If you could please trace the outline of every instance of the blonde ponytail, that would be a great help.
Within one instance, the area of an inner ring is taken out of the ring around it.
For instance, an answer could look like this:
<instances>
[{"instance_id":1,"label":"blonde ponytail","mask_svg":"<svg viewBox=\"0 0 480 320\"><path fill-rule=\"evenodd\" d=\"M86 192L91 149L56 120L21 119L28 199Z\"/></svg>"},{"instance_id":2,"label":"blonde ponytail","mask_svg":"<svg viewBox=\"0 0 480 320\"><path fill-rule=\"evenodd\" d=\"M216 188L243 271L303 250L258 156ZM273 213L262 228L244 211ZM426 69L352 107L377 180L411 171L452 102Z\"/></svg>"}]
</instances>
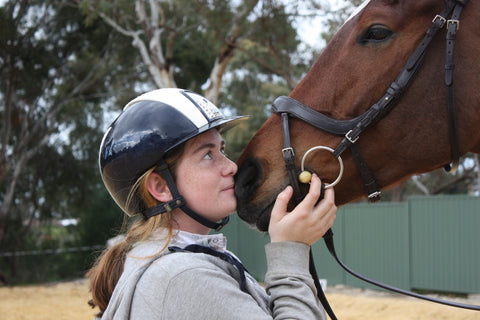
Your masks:
<instances>
[{"instance_id":1,"label":"blonde ponytail","mask_svg":"<svg viewBox=\"0 0 480 320\"><path fill-rule=\"evenodd\" d=\"M122 274L127 254L131 249L133 244L142 241L147 240L155 230L161 227L168 231L164 246L159 253L167 247L171 239L174 221L170 211L166 213L152 217L147 220L143 219L139 219L131 225L126 236L123 240L109 248L106 248L97 259L92 268L88 271L86 275L89 279L92 298L89 302L90 306L94 307L99 306L100 312L96 315L100 318L107 307L116 285ZM152 197L147 188L147 178L157 168L152 168L142 175L132 187L128 199L142 199L146 208L158 205L159 201ZM175 177L174 165L183 152L183 146L173 151L166 160L170 165L173 177ZM131 207L128 202L125 207ZM123 229L127 229L125 225Z\"/></svg>"}]
</instances>

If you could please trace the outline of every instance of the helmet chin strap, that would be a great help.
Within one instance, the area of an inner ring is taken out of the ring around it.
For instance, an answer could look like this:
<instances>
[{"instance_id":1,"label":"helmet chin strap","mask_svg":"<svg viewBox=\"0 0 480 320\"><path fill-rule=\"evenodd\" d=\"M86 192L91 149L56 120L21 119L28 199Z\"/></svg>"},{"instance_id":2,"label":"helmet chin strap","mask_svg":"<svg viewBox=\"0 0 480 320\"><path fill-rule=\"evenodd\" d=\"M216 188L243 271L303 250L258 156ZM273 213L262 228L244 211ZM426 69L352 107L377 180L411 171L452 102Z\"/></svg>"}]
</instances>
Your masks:
<instances>
[{"instance_id":1,"label":"helmet chin strap","mask_svg":"<svg viewBox=\"0 0 480 320\"><path fill-rule=\"evenodd\" d=\"M190 217L201 224L213 230L218 231L222 229L229 221L229 216L225 217L219 222L215 222L207 219L197 213L190 208L187 204L183 196L180 195L170 171L167 165L164 160L161 160L158 165L159 170L161 175L165 179L173 198L173 199L165 203L162 203L153 207L148 208L142 212L145 220L146 220L153 216L174 210L174 209L179 208Z\"/></svg>"}]
</instances>

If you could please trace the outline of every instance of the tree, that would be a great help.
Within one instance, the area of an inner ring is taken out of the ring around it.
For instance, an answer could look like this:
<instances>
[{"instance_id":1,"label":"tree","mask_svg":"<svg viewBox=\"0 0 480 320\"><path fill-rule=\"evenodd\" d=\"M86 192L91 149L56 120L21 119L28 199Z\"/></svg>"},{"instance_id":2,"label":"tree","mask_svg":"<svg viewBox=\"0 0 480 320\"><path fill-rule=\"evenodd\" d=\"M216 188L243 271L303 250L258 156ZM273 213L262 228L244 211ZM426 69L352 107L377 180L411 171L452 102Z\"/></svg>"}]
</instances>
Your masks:
<instances>
[{"instance_id":1,"label":"tree","mask_svg":"<svg viewBox=\"0 0 480 320\"><path fill-rule=\"evenodd\" d=\"M175 76L181 70L187 73L178 75L179 81L183 82L184 86L196 90L205 82L205 72L210 70L210 64L214 62L214 66L210 72L210 86L205 96L216 102L218 97L218 89L225 69L232 55L231 49L235 46L241 30L240 21L244 20L258 0L250 0L239 6L238 14L233 16L229 9L228 1L217 1L214 6L206 2L198 1L194 2L181 0L173 1L92 1L86 0L80 2L80 7L86 12L90 14L90 19L94 20L97 15L118 32L129 38L133 46L138 52L145 67L148 71L154 86L158 88L177 87ZM222 37L226 39L224 43L215 42L218 33L223 33ZM183 68L184 63L190 64L190 70ZM215 60L215 50L220 53ZM229 30L224 28L230 24Z\"/></svg>"},{"instance_id":2,"label":"tree","mask_svg":"<svg viewBox=\"0 0 480 320\"><path fill-rule=\"evenodd\" d=\"M292 89L296 83L289 68L293 65L289 60L291 54L296 50L299 43L296 32L292 27L292 19L297 13L294 7L289 14L281 2L270 0L252 0L237 2L225 0L210 1L204 0L148 1L144 0L126 1L104 1L82 0L79 5L93 21L98 16L115 30L129 38L133 46L138 52L143 64L150 74L153 86L160 88L178 86L198 91L205 87L205 96L217 104L224 77L237 51L241 51L265 71L276 74L285 79Z\"/></svg>"},{"instance_id":3,"label":"tree","mask_svg":"<svg viewBox=\"0 0 480 320\"><path fill-rule=\"evenodd\" d=\"M259 126L268 113L265 109L278 92L288 93L308 64L295 56L299 42L292 24L296 7L290 9L275 1L250 1L234 4L229 1L81 1L17 1L3 2L0 8L0 64L1 68L0 93L1 146L0 171L0 251L13 251L39 247L47 243L46 238L52 229L51 221L65 217L82 217L74 236L87 245L102 242L112 233L110 229L119 227L121 216L102 185L97 166L98 148L105 126L125 103L139 93L158 86L157 81L190 89L201 92L203 87L209 97L230 113L262 114L243 130ZM235 86L247 79L254 90L245 95L248 86ZM249 139L246 132L232 138L240 144L239 138ZM13 257L11 264L13 279L17 260ZM79 5L90 14L86 16L78 9ZM229 93L224 89L228 86L232 89Z\"/></svg>"},{"instance_id":4,"label":"tree","mask_svg":"<svg viewBox=\"0 0 480 320\"><path fill-rule=\"evenodd\" d=\"M84 18L69 2L31 1L7 1L0 9L0 73L0 120L2 124L0 130L0 251L14 251L41 242L42 235L33 233L33 226L38 232L41 224L54 218L71 217L71 206L81 206L83 196L96 191L100 186L96 159L103 125L103 116L101 105L110 95L109 90L118 86L115 76L125 73L125 68L116 65L122 59L118 54L114 60L111 53L116 47L117 40L109 28L102 24L96 24L86 28L83 23ZM131 98L129 86L136 85L133 81L122 91ZM12 275L16 271L14 258L12 264ZM122 58L128 60L128 55L124 54Z\"/></svg>"}]
</instances>

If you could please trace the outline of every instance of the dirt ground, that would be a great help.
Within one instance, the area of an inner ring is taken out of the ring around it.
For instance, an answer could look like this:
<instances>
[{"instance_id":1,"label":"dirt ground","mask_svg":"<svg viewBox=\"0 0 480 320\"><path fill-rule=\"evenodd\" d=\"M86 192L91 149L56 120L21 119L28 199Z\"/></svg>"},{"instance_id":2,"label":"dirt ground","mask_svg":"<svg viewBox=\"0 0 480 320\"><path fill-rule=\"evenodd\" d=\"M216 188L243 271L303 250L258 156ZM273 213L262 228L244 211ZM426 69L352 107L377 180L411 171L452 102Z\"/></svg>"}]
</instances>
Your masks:
<instances>
[{"instance_id":1,"label":"dirt ground","mask_svg":"<svg viewBox=\"0 0 480 320\"><path fill-rule=\"evenodd\" d=\"M475 319L480 320L480 311L462 310L417 299L401 297L387 293L343 287L327 287L326 294L339 320L360 320L364 319L373 320L425 320L429 319L440 320L444 319L453 320L466 320ZM87 302L90 298L86 280L80 280L71 282L48 284L34 286L0 287L0 320L34 320L61 319L76 320L93 319L96 312L88 306ZM466 303L480 304L480 295L475 295L465 299L456 299L461 302Z\"/></svg>"}]
</instances>

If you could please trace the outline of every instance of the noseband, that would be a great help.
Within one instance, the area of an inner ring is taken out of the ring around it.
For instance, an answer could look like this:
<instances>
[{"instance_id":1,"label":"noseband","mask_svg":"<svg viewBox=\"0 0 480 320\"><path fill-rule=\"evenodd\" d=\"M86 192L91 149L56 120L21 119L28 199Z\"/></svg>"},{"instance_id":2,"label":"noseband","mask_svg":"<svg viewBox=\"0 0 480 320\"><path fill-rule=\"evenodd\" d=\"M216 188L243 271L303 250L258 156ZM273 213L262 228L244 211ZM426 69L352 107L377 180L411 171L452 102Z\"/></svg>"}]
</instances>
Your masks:
<instances>
[{"instance_id":1,"label":"noseband","mask_svg":"<svg viewBox=\"0 0 480 320\"><path fill-rule=\"evenodd\" d=\"M453 52L456 35L459 25L459 16L464 6L469 0L449 0L441 13L434 17L432 26L427 30L425 37L409 58L407 63L379 101L371 106L366 112L355 118L348 120L337 120L328 117L292 98L284 96L279 97L273 102L272 111L282 116L282 122L284 141L283 155L293 188L299 190L297 179L298 171L294 164L295 152L290 143L289 124L289 117L297 118L319 129L334 135L345 136L332 154L341 161L340 156L346 149L350 148L360 173L369 200L374 202L380 199L380 188L371 169L365 163L356 143L362 132L385 117L398 101L411 82L422 63L428 46L438 30L447 25L446 47L445 82L447 90L447 107L450 138L452 165L444 166L447 171L453 171L457 169L460 156L455 110L454 97L453 74L454 65L453 60ZM452 12L451 19L447 20L448 15Z\"/></svg>"},{"instance_id":2,"label":"noseband","mask_svg":"<svg viewBox=\"0 0 480 320\"><path fill-rule=\"evenodd\" d=\"M370 201L377 201L380 197L380 188L372 172L363 159L356 143L363 131L385 117L398 101L411 82L422 63L427 48L437 31L447 24L447 48L445 70L445 82L447 89L447 106L451 149L452 165L445 165L445 171L456 170L460 156L458 141L454 101L453 72L453 52L460 13L469 0L448 0L445 7L441 13L434 17L432 26L427 30L425 37L409 58L406 64L381 99L360 116L349 120L338 120L332 119L314 110L292 98L283 96L276 99L273 104L273 112L281 115L284 145L282 152L291 184L294 190L294 201L297 205L304 197L300 188L298 176L298 170L295 164L295 150L291 144L289 128L289 117L297 118L319 129L334 135L345 136L335 150L325 146L317 146L310 149L304 154L301 163L301 170L304 171L304 163L307 156L313 151L319 149L330 151L340 164L340 172L336 180L324 188L332 187L340 181L343 171L343 162L340 156L346 149L350 148L358 168ZM373 285L398 293L450 306L480 311L480 306L459 303L437 299L387 285L368 278L355 272L343 263L337 256L333 241L333 233L330 228L324 236L325 243L329 251L342 268L354 276ZM327 300L319 283L312 256L312 251L310 251L310 272L313 277L319 299L332 320L337 320ZM447 19L451 12L451 20Z\"/></svg>"}]
</instances>

